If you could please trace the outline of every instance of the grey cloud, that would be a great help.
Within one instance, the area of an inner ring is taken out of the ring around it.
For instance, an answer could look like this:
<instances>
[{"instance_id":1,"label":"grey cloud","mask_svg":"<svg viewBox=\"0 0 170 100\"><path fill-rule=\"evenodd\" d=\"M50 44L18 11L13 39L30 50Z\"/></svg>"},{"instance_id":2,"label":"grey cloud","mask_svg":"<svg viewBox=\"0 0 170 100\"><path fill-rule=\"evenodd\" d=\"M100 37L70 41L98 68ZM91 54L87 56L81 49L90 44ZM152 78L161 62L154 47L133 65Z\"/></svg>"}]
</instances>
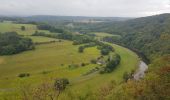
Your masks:
<instances>
[{"instance_id":1,"label":"grey cloud","mask_svg":"<svg viewBox=\"0 0 170 100\"><path fill-rule=\"evenodd\" d=\"M170 13L170 0L0 0L0 15L57 15L76 16L113 16L128 17L132 17L145 16L162 13Z\"/></svg>"}]
</instances>

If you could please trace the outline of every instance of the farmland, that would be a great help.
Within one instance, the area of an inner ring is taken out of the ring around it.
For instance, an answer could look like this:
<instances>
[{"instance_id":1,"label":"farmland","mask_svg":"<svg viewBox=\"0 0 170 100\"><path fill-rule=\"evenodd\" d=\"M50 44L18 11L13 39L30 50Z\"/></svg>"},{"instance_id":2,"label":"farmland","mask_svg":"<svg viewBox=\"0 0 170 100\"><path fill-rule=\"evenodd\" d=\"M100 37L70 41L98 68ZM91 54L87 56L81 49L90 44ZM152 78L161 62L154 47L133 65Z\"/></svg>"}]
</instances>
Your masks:
<instances>
[{"instance_id":1,"label":"farmland","mask_svg":"<svg viewBox=\"0 0 170 100\"><path fill-rule=\"evenodd\" d=\"M5 28L0 28L0 32L2 33L10 31L15 31L24 36L32 39L34 43L39 42L37 43L55 41L54 43L36 45L34 50L26 51L19 54L12 55L8 56L0 56L0 94L2 98L10 95L11 98L19 98L20 91L16 88L20 88L21 84L30 84L33 86L39 85L45 81L51 83L54 79L59 78L67 78L70 80L70 84L66 90L62 95L61 93L60 99L69 99L68 92L74 91L74 95L84 96L90 91L97 91L102 86L108 83L113 80L117 83L123 81L123 72L129 72L136 68L139 60L137 55L133 52L123 47L113 44L109 44L114 47L116 53L117 53L121 56L121 60L120 64L112 73L106 74L93 73L89 75L83 75L95 68L100 66L96 64L91 64L91 60L97 58L101 56L100 52L96 46L87 48L85 50L83 53L79 53L78 50L79 45L72 45L72 41L64 40L59 41L58 39L51 38L39 36L31 36L36 30L40 31L47 32L47 34L54 34L47 31L42 30L38 30L35 25L27 24L16 24L9 22L0 23L0 26ZM22 73L29 73L30 77L20 78L17 76ZM26 30L21 32L20 28L21 26L25 26ZM76 65L76 67L69 67L69 65ZM86 65L82 67L81 64L85 63ZM106 36L106 34L102 35L100 32L100 36Z\"/></svg>"}]
</instances>

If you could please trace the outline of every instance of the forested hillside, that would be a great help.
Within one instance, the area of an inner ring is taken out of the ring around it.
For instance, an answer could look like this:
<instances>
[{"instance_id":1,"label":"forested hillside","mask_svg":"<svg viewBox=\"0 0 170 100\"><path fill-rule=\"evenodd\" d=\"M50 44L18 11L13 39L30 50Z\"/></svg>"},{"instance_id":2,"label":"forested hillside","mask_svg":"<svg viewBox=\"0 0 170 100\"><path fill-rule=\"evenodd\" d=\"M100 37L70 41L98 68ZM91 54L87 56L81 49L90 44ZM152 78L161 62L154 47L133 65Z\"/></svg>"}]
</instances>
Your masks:
<instances>
[{"instance_id":1,"label":"forested hillside","mask_svg":"<svg viewBox=\"0 0 170 100\"><path fill-rule=\"evenodd\" d=\"M97 26L100 27L106 27L104 28L100 28L100 31L108 32L113 34L117 34L121 35L121 39L116 39L109 37L107 37L103 40L110 42L116 43L127 47L137 52L139 52L145 55L151 60L149 67L149 69L146 74L145 78L139 81L129 80L120 88L119 92L112 90L111 94L107 97L112 99L116 98L120 100L127 100L127 98L131 100L168 100L170 99L169 95L170 91L169 85L170 81L170 50L170 14L163 14L161 15L152 16L134 19L128 21L117 23L112 23L100 25Z\"/></svg>"},{"instance_id":2,"label":"forested hillside","mask_svg":"<svg viewBox=\"0 0 170 100\"><path fill-rule=\"evenodd\" d=\"M112 23L104 23L96 26L94 29L94 26L91 30L95 31L95 30L99 29L99 31L107 32L113 34L118 34L122 36L122 38L118 40L110 39L111 38L107 39L106 37L106 40L109 40L130 48L139 52L140 52L144 53L147 57L151 59L156 56L160 56L165 54L169 54L170 52L170 45L169 47L170 41L170 14L161 14L163 15L150 16L148 17L138 18L122 22Z\"/></svg>"}]
</instances>

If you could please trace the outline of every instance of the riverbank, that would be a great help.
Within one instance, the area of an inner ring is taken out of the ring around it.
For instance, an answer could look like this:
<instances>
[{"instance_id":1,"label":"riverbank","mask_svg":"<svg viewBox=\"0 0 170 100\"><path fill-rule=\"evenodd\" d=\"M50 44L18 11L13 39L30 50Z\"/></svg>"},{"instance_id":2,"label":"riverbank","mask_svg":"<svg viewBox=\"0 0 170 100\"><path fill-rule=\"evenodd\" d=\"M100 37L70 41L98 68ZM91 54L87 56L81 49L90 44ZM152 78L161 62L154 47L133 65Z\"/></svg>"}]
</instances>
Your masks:
<instances>
[{"instance_id":1,"label":"riverbank","mask_svg":"<svg viewBox=\"0 0 170 100\"><path fill-rule=\"evenodd\" d=\"M138 70L136 72L133 77L134 77L135 80L138 80L144 77L145 75L146 70L147 72L148 67L146 63L142 61L140 61Z\"/></svg>"}]
</instances>

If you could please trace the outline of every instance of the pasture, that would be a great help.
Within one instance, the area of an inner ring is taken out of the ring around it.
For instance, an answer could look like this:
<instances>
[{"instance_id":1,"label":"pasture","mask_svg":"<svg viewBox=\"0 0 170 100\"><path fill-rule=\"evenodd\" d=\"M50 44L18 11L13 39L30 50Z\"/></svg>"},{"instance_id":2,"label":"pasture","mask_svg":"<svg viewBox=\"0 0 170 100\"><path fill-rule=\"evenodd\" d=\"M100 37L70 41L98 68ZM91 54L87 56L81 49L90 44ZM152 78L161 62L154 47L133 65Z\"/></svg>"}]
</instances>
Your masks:
<instances>
[{"instance_id":1,"label":"pasture","mask_svg":"<svg viewBox=\"0 0 170 100\"><path fill-rule=\"evenodd\" d=\"M5 32L14 31L18 32L20 34L30 38L35 42L46 42L55 41L57 42L46 44L36 45L35 50L26 51L19 54L12 55L8 56L0 56L0 100L7 96L18 96L15 94L20 93L18 88L24 84L30 84L35 86L44 82L53 82L57 78L69 78L70 84L66 90L61 94L60 99L62 100L69 99L69 93L73 93L71 94L84 97L91 91L97 92L100 87L105 85L109 83L110 81L114 81L119 84L123 79L123 72L129 72L132 70L137 68L139 60L138 56L133 52L123 47L114 44L110 44L114 47L116 53L118 53L121 57L121 63L112 73L106 74L93 73L88 75L83 75L96 67L100 67L99 65L90 63L91 60L96 58L100 56L100 51L95 47L86 48L83 53L79 53L78 50L79 45L72 45L72 41L63 40L60 42L56 39L38 36L29 36L34 33L37 29L35 25L27 24L17 24L9 22L0 23L0 24L0 31L1 33ZM98 39L105 36L114 36L107 33L95 33ZM29 77L19 78L18 75L22 73L29 73L30 75ZM21 31L20 26L25 26L27 30ZM50 33L49 31L37 30L42 32ZM73 68L70 68L69 65L77 65ZM86 63L86 66L81 66L82 63Z\"/></svg>"},{"instance_id":2,"label":"pasture","mask_svg":"<svg viewBox=\"0 0 170 100\"><path fill-rule=\"evenodd\" d=\"M8 21L4 21L6 22L0 22L0 31L1 33L8 32L16 32L21 35L32 35L32 34L36 32L34 31L45 32L46 34L50 34L50 32L45 30L38 30L36 26L37 25L27 24L18 24ZM25 26L25 30L23 31L21 30L21 26Z\"/></svg>"}]
</instances>

